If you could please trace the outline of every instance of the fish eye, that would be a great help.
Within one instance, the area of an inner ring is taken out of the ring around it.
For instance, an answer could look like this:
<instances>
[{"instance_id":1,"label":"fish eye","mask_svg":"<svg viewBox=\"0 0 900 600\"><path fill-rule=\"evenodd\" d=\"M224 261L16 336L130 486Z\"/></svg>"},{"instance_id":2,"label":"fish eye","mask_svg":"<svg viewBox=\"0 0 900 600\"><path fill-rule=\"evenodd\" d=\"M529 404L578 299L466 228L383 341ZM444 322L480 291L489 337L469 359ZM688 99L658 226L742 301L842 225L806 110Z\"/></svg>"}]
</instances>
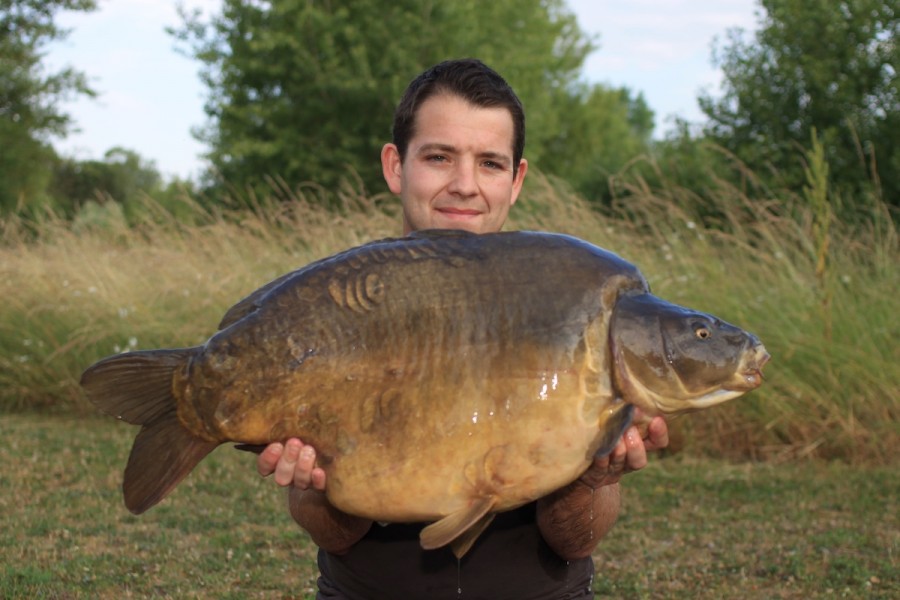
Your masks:
<instances>
[{"instance_id":1,"label":"fish eye","mask_svg":"<svg viewBox=\"0 0 900 600\"><path fill-rule=\"evenodd\" d=\"M703 326L695 327L695 334L697 338L703 340L707 339L711 336L711 332L708 328Z\"/></svg>"}]
</instances>

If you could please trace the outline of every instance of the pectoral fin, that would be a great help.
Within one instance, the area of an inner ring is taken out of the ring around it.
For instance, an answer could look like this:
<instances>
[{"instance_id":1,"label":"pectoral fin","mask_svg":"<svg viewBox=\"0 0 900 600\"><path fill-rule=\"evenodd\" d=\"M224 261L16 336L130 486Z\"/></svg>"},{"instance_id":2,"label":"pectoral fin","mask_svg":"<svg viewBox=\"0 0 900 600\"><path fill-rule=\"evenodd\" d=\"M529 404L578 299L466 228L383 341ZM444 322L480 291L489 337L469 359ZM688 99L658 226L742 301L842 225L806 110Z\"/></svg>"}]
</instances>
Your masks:
<instances>
[{"instance_id":1,"label":"pectoral fin","mask_svg":"<svg viewBox=\"0 0 900 600\"><path fill-rule=\"evenodd\" d=\"M459 558L467 551L478 536L489 523L494 515L487 515L497 500L492 496L477 499L468 507L447 516L423 529L420 535L421 546L426 550L439 548L449 544L454 543L454 552ZM462 538L459 542L455 543L458 538Z\"/></svg>"},{"instance_id":2,"label":"pectoral fin","mask_svg":"<svg viewBox=\"0 0 900 600\"><path fill-rule=\"evenodd\" d=\"M610 408L600 423L600 429L602 433L600 444L594 455L597 458L603 457L614 450L619 440L631 424L634 412L634 406L631 404L620 403Z\"/></svg>"}]
</instances>

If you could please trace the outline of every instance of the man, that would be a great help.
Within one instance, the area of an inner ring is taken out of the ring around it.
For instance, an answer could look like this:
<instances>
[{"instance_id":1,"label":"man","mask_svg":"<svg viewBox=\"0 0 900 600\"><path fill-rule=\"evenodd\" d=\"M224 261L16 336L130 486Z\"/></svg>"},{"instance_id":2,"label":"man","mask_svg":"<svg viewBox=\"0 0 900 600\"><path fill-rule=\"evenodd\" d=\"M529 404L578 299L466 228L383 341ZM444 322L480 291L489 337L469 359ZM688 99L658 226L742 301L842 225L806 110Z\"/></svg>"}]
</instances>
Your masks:
<instances>
[{"instance_id":1,"label":"man","mask_svg":"<svg viewBox=\"0 0 900 600\"><path fill-rule=\"evenodd\" d=\"M315 449L296 439L268 446L258 459L257 468L262 476L273 475L278 485L289 486L289 512L319 547L319 598L366 599L401 598L592 598L591 584L594 569L590 554L615 522L620 508L619 478L646 465L646 451L668 445L666 422L658 417L651 421L646 441L632 426L610 455L595 460L586 473L570 485L519 509L499 514L460 562L445 548L426 552L419 547L418 534L423 524L379 524L341 512L330 505L323 492L327 485L325 473L315 465ZM410 84L395 113L392 143L384 145L381 156L384 177L391 191L402 199L404 233L431 228L455 228L478 233L499 232L518 196L529 165L524 158L524 111L513 91L499 75L477 60L446 61L424 72Z\"/></svg>"}]
</instances>

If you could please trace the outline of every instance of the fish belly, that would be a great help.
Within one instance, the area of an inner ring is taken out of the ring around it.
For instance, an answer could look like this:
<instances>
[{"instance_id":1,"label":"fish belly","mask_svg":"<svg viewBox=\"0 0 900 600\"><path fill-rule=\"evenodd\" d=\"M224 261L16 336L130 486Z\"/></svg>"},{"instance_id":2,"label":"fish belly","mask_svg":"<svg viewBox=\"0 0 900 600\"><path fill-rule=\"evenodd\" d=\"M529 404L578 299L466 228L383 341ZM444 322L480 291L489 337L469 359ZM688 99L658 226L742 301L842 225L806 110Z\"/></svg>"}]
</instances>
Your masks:
<instances>
[{"instance_id":1,"label":"fish belly","mask_svg":"<svg viewBox=\"0 0 900 600\"><path fill-rule=\"evenodd\" d=\"M605 256L584 256L565 245L550 251L542 247L512 254L463 250L444 257L425 252L415 257L400 246L371 259L361 254L302 273L259 300L255 308L215 336L185 374L179 413L186 427L210 439L261 444L297 436L316 447L319 463L328 475L328 494L334 504L347 512L390 521L427 520L455 512L476 498L494 495L501 510L523 504L570 482L587 467L599 442L598 420L602 405L610 403L606 344L609 312L603 289L607 268L620 269ZM644 281L635 275L627 285L640 286Z\"/></svg>"}]
</instances>

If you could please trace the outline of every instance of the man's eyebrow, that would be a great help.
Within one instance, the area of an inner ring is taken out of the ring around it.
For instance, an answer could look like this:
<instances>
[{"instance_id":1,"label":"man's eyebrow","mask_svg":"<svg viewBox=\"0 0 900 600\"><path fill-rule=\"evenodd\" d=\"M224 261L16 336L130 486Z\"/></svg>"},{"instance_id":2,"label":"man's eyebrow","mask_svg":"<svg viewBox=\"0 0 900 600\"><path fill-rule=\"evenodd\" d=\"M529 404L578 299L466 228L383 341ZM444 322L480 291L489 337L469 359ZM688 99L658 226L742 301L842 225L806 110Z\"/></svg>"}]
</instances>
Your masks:
<instances>
[{"instance_id":1,"label":"man's eyebrow","mask_svg":"<svg viewBox=\"0 0 900 600\"><path fill-rule=\"evenodd\" d=\"M499 162L507 163L512 161L511 157L507 154L501 152L487 151L479 154L479 158L493 160Z\"/></svg>"},{"instance_id":2,"label":"man's eyebrow","mask_svg":"<svg viewBox=\"0 0 900 600\"><path fill-rule=\"evenodd\" d=\"M421 146L417 149L416 154L424 154L432 152L437 152L454 153L458 151L456 147L450 144L440 143L428 143ZM479 158L493 160L499 162L509 163L512 162L511 156L503 152L491 151L485 151L478 154Z\"/></svg>"},{"instance_id":3,"label":"man's eyebrow","mask_svg":"<svg viewBox=\"0 0 900 600\"><path fill-rule=\"evenodd\" d=\"M455 146L449 144L439 143L428 143L421 146L417 149L417 154L420 154L432 152L444 152L451 153L456 152Z\"/></svg>"}]
</instances>

